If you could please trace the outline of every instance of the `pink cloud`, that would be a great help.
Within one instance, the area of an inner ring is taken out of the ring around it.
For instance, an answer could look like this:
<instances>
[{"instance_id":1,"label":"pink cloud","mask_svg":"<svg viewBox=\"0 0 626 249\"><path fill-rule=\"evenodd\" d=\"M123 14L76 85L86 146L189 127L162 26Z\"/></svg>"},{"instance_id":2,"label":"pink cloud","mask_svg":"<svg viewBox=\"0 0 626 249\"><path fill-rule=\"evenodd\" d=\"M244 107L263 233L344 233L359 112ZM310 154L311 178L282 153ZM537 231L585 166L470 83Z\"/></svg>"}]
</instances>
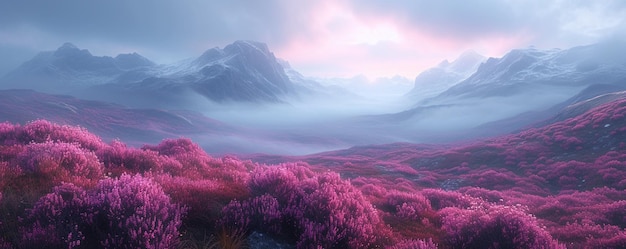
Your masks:
<instances>
[{"instance_id":1,"label":"pink cloud","mask_svg":"<svg viewBox=\"0 0 626 249\"><path fill-rule=\"evenodd\" d=\"M523 35L515 36L495 35L470 41L448 36L444 37L429 33L427 29L419 29L414 26L407 25L404 21L385 16L366 15L357 13L343 2L325 1L312 10L311 19L306 28L310 33L293 37L286 45L275 49L278 56L289 60L293 67L306 75L326 77L350 77L361 73L372 79L378 77L400 75L410 78L414 77L420 72L437 64L444 59L454 59L466 50L473 49L488 56L500 56L512 48L519 46L529 39Z\"/></svg>"}]
</instances>

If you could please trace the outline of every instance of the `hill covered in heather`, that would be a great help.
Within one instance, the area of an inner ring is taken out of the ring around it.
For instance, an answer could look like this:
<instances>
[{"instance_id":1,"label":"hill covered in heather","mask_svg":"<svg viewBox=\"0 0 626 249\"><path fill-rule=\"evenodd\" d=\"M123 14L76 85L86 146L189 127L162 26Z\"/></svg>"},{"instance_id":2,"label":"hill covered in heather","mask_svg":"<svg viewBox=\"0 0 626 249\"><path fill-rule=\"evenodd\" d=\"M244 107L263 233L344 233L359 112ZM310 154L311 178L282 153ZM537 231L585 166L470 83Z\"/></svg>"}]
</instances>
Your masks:
<instances>
[{"instance_id":1,"label":"hill covered in heather","mask_svg":"<svg viewBox=\"0 0 626 249\"><path fill-rule=\"evenodd\" d=\"M229 157L214 158L188 139L168 139L158 144L132 148L117 140L107 143L82 128L58 125L45 121L37 121L23 125L0 123L0 248L35 248L43 243L52 248L105 248L129 245L145 248L188 248L204 244L264 245L268 248L592 248L623 248L626 244L625 220L626 200L625 164L626 100L618 99L561 122L512 135L466 144L432 146L428 145L400 144L361 147L301 157L254 156L251 161Z\"/></svg>"},{"instance_id":2,"label":"hill covered in heather","mask_svg":"<svg viewBox=\"0 0 626 249\"><path fill-rule=\"evenodd\" d=\"M347 178L373 196L380 196L378 190L395 186L401 188L435 188L476 197L489 202L510 205L522 205L541 222L552 235L570 248L598 248L588 243L614 243L606 248L620 248L625 245L624 230L626 183L626 117L626 99L620 98L590 109L598 99L594 99L571 106L562 115L571 115L582 110L589 110L582 113L544 127L528 129L516 134L468 143L448 145L423 145L403 143L354 147L350 149L297 157L259 155L247 157L257 162L268 163L303 161L319 169L329 169Z\"/></svg>"}]
</instances>

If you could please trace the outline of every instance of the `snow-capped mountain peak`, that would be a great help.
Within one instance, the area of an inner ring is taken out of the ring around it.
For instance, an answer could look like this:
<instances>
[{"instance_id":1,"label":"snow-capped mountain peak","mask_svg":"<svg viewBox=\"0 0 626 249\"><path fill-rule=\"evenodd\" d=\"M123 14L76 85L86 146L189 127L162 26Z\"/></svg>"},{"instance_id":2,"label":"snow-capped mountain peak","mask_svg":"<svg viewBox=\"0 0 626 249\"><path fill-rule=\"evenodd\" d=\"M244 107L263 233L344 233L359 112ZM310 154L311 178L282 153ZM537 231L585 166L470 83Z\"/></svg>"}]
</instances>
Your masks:
<instances>
[{"instance_id":1,"label":"snow-capped mountain peak","mask_svg":"<svg viewBox=\"0 0 626 249\"><path fill-rule=\"evenodd\" d=\"M416 77L414 88L406 95L409 97L416 100L424 99L436 96L456 84L467 78L476 71L480 64L487 58L473 51L467 51L462 54L455 60L451 62L444 60L435 67L427 70L421 73Z\"/></svg>"}]
</instances>

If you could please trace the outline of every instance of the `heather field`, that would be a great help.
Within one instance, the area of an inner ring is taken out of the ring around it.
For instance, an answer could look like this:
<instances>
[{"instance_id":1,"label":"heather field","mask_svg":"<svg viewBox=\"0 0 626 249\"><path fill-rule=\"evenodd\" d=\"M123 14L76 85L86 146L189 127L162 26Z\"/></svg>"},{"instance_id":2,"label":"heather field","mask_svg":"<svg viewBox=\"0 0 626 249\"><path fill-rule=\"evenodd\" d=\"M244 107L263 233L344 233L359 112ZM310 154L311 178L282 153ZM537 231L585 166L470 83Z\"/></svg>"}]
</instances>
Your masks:
<instances>
[{"instance_id":1,"label":"heather field","mask_svg":"<svg viewBox=\"0 0 626 249\"><path fill-rule=\"evenodd\" d=\"M451 145L432 145L398 144L358 147L346 150L296 157L253 155L244 160L230 156L212 157L189 139L167 139L158 144L132 148L117 140L106 143L83 128L57 125L41 119L23 125L0 123L0 248L95 248L244 248L263 242L289 248L626 248L626 100L618 99L577 116L545 127L529 129L516 134L471 143Z\"/></svg>"}]
</instances>

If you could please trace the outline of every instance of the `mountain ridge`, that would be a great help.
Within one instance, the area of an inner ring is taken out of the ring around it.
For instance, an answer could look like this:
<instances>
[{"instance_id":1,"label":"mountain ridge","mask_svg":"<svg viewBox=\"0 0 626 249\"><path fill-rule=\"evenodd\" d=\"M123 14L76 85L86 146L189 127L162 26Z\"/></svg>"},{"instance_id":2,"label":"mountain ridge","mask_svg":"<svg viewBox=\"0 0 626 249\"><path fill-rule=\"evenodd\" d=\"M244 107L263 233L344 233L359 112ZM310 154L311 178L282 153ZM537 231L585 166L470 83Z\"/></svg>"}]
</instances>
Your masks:
<instances>
[{"instance_id":1,"label":"mountain ridge","mask_svg":"<svg viewBox=\"0 0 626 249\"><path fill-rule=\"evenodd\" d=\"M300 87L291 82L282 67L266 44L252 41L235 41L222 49L218 48L209 49L195 59L167 65L159 65L136 53L120 54L115 57L105 56L94 56L86 49L81 49L70 43L65 43L55 51L42 52L9 73L0 80L3 89L20 88L27 88L57 94L71 94L84 98L105 101L113 100L122 104L137 105L132 101L123 101L135 95L143 96L146 101L157 101L159 97L150 99L150 95L161 96L171 94L170 100L184 102L186 97L184 93L191 93L204 98L210 102L256 102L279 103L291 98L297 98ZM145 103L141 106L150 106L151 103Z\"/></svg>"}]
</instances>

